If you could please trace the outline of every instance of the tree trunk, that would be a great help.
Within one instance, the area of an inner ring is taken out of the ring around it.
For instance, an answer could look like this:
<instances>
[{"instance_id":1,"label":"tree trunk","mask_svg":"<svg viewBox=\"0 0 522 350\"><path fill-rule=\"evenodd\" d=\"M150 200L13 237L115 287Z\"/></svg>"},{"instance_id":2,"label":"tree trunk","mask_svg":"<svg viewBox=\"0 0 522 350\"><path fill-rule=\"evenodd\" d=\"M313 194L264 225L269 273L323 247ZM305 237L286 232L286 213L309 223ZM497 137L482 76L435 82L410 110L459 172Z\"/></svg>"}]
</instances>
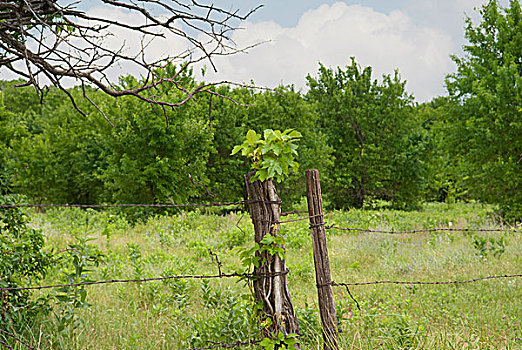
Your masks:
<instances>
[{"instance_id":1,"label":"tree trunk","mask_svg":"<svg viewBox=\"0 0 522 350\"><path fill-rule=\"evenodd\" d=\"M256 301L262 303L263 307L261 316L263 320L270 319L273 323L269 326L262 329L263 337L275 338L280 330L286 336L293 333L298 334L299 328L288 288L286 262L277 255L272 255L265 251L261 253L256 252L256 256L260 258L258 267L254 267L254 274L256 278L253 283ZM254 225L256 244L261 245L261 241L267 234L277 237L280 227L280 221L281 205L274 186L272 180L250 182L253 172L245 176L245 180L248 193L250 214Z\"/></svg>"}]
</instances>

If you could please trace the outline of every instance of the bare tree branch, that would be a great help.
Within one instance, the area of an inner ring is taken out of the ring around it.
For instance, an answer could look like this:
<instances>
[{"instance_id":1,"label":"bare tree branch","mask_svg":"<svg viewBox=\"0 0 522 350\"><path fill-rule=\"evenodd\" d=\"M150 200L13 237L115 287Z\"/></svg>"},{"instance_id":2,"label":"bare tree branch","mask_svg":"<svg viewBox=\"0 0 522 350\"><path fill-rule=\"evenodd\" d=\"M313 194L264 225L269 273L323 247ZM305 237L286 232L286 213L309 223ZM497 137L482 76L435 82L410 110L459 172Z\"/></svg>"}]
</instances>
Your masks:
<instances>
[{"instance_id":1,"label":"bare tree branch","mask_svg":"<svg viewBox=\"0 0 522 350\"><path fill-rule=\"evenodd\" d=\"M229 9L193 0L98 0L98 5L104 6L103 11L97 10L83 11L75 7L80 2L49 0L1 0L0 5L0 65L25 80L24 86L32 85L40 96L44 87L51 84L65 92L79 111L83 113L65 87L75 83L81 85L84 97L109 120L103 112L86 93L86 84L114 97L133 96L153 105L159 105L162 109L179 107L201 92L227 98L213 91L216 85L231 83L226 81L187 87L184 83L184 73L189 65L206 60L215 71L214 57L239 53L253 47L238 48L231 38L231 34L237 29L240 22L248 18L258 7L244 14L234 9ZM116 66L139 74L143 77L136 86L120 86L111 72ZM166 50L173 43L183 43L184 49L155 56L150 47L157 40L162 40ZM161 95L163 85L178 89L182 94L178 100L170 100ZM169 75L166 69L170 65L181 65ZM130 38L131 43L124 41L122 37Z\"/></svg>"}]
</instances>

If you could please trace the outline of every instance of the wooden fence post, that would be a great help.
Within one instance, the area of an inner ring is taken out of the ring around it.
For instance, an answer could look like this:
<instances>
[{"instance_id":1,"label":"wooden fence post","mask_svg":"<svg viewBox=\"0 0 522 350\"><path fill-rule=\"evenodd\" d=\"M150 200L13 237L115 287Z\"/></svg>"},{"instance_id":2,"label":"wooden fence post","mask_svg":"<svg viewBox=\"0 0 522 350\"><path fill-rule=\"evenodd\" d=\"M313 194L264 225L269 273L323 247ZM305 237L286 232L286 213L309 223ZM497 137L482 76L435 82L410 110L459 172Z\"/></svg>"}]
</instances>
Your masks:
<instances>
[{"instance_id":1,"label":"wooden fence post","mask_svg":"<svg viewBox=\"0 0 522 350\"><path fill-rule=\"evenodd\" d=\"M318 170L306 170L308 213L309 211L311 233L312 237L313 251L316 275L316 280L318 291L318 300L325 346L325 350L338 350L338 327L333 290L331 284L331 277L324 222L321 191Z\"/></svg>"},{"instance_id":2,"label":"wooden fence post","mask_svg":"<svg viewBox=\"0 0 522 350\"><path fill-rule=\"evenodd\" d=\"M260 265L254 268L255 279L253 284L256 301L262 303L263 307L264 319L270 318L273 324L263 329L262 333L264 337L275 338L280 330L286 336L293 333L299 334L299 327L288 288L286 262L277 255L272 255L265 251L261 253L255 252L260 259ZM256 243L261 245L261 240L267 235L277 236L280 226L281 204L272 180L250 182L253 173L244 176L248 194L250 214L254 225ZM294 346L299 350L299 343Z\"/></svg>"}]
</instances>

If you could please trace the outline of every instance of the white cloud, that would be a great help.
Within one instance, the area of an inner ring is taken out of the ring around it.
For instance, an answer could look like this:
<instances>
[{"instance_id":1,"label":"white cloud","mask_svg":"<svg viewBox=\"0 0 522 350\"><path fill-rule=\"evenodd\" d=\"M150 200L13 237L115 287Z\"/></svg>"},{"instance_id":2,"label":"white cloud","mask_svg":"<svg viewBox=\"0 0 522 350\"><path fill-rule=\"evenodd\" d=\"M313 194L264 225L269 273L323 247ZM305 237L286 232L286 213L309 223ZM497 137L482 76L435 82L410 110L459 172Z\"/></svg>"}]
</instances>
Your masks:
<instances>
[{"instance_id":1,"label":"white cloud","mask_svg":"<svg viewBox=\"0 0 522 350\"><path fill-rule=\"evenodd\" d=\"M241 82L248 82L253 80L259 85L272 87L281 84L294 84L299 88L305 88L305 78L307 74L314 75L317 71L319 62L329 66L344 66L350 63L350 57L355 56L358 63L364 66L371 65L374 69L376 79L384 73L393 73L394 69L399 69L402 78L407 80L408 91L414 93L418 100L423 101L444 93L443 80L445 75L454 69L448 54L456 52L456 46L450 35L442 30L415 22L406 12L395 10L388 14L377 12L371 8L359 5L348 5L342 2L331 5L322 5L303 14L295 27L284 27L274 22L268 21L254 23L248 22L243 23L244 29L237 31L233 34L233 40L241 47L264 41L270 41L252 49L248 53L215 58L218 74L208 69L205 80L227 80ZM172 34L165 39L156 40L148 48L148 59L156 59L162 56L175 54L186 49L187 43ZM141 39L131 32L116 29L105 43L116 50L125 42L128 54L136 52ZM90 9L90 15L103 15L125 23L139 23L140 18L125 12L103 8ZM140 70L130 65L122 65L114 68L111 74L113 79L120 74L137 74ZM459 2L468 2L471 0L455 0ZM5 73L0 73L0 78L5 77Z\"/></svg>"},{"instance_id":2,"label":"white cloud","mask_svg":"<svg viewBox=\"0 0 522 350\"><path fill-rule=\"evenodd\" d=\"M275 86L281 83L294 84L299 88L305 88L305 78L307 74L316 74L319 62L329 66L344 66L350 63L350 56L355 56L358 63L363 66L372 65L377 78L384 73L393 73L394 69L399 69L402 77L408 81L408 90L414 93L419 100L428 100L434 96L444 93L443 83L444 75L453 69L449 54L455 50L455 46L450 36L442 31L416 24L412 20L406 13L396 10L388 14L379 13L368 7L357 5L349 5L340 2L332 5L322 5L316 9L305 12L295 27L285 28L273 22L244 23L244 29L234 34L233 39L241 47L257 41L272 40L268 43L252 49L249 53L216 59L218 74L209 73L206 78L246 81L254 80L258 85Z\"/></svg>"}]
</instances>

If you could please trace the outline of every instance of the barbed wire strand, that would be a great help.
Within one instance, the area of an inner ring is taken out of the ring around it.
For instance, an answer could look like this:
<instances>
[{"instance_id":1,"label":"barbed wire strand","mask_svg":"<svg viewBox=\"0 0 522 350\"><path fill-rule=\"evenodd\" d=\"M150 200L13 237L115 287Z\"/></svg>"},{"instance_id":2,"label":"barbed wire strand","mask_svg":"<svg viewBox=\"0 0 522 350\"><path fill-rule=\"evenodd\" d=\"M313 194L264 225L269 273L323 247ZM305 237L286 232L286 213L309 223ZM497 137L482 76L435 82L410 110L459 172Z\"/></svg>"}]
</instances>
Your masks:
<instances>
[{"instance_id":1,"label":"barbed wire strand","mask_svg":"<svg viewBox=\"0 0 522 350\"><path fill-rule=\"evenodd\" d=\"M240 346L251 345L257 344L261 341L255 340L250 340L245 342L237 341L238 342L228 344L224 343L214 343L217 345L214 345L206 347L193 348L179 349L177 350L206 350L220 348L232 348Z\"/></svg>"},{"instance_id":2,"label":"barbed wire strand","mask_svg":"<svg viewBox=\"0 0 522 350\"><path fill-rule=\"evenodd\" d=\"M13 350L15 349L3 341L1 339L0 341L0 345L2 345L8 349Z\"/></svg>"},{"instance_id":3,"label":"barbed wire strand","mask_svg":"<svg viewBox=\"0 0 522 350\"><path fill-rule=\"evenodd\" d=\"M19 208L110 208L133 207L171 208L184 207L218 207L225 206L242 205L256 203L281 204L281 201L250 200L241 200L243 201L212 203L197 203L175 204L141 204L137 203L127 204L1 204L0 209Z\"/></svg>"},{"instance_id":4,"label":"barbed wire strand","mask_svg":"<svg viewBox=\"0 0 522 350\"><path fill-rule=\"evenodd\" d=\"M325 225L325 229L333 229L345 231L352 231L373 233L394 234L407 234L422 233L442 231L465 232L501 232L522 233L522 230L510 229L491 229L457 228L444 228L422 229L403 231L375 230L371 229L355 228L344 228L333 225L326 225L326 223L322 223Z\"/></svg>"},{"instance_id":5,"label":"barbed wire strand","mask_svg":"<svg viewBox=\"0 0 522 350\"><path fill-rule=\"evenodd\" d=\"M138 279L118 279L99 281L91 281L75 283L28 287L4 287L0 288L0 291L17 290L36 290L60 288L106 284L125 283L136 283L167 280L174 279L208 279L225 278L238 277L242 278L271 277L280 276L288 274L290 270L286 270L281 272L269 274L256 274L238 273L234 273L215 275L181 275L161 277Z\"/></svg>"},{"instance_id":6,"label":"barbed wire strand","mask_svg":"<svg viewBox=\"0 0 522 350\"><path fill-rule=\"evenodd\" d=\"M323 214L318 214L316 215L308 216L295 219L291 219L282 221L264 220L260 220L258 221L265 222L266 222L270 224L285 224L289 223L302 221L317 217L324 216Z\"/></svg>"},{"instance_id":7,"label":"barbed wire strand","mask_svg":"<svg viewBox=\"0 0 522 350\"><path fill-rule=\"evenodd\" d=\"M294 214L297 215L306 214L309 212L307 211L303 211L296 210L288 212L283 212L279 215L283 216L294 215Z\"/></svg>"},{"instance_id":8,"label":"barbed wire strand","mask_svg":"<svg viewBox=\"0 0 522 350\"><path fill-rule=\"evenodd\" d=\"M29 348L29 349L33 349L35 348L31 346L19 338L15 335L8 332L4 330L0 329L0 332L14 339L21 344L22 344ZM4 343L2 344L12 349L12 347L10 347L5 343L1 342Z\"/></svg>"},{"instance_id":9,"label":"barbed wire strand","mask_svg":"<svg viewBox=\"0 0 522 350\"><path fill-rule=\"evenodd\" d=\"M510 278L521 278L522 274L512 274L510 275L507 274L503 275L497 275L481 277L468 280L441 281L395 281L387 280L366 282L362 282L340 283L333 281L329 283L317 286L329 285L334 286L360 286L369 285L386 284L409 285L439 285L462 284L466 284L478 282L486 280L497 279Z\"/></svg>"}]
</instances>

